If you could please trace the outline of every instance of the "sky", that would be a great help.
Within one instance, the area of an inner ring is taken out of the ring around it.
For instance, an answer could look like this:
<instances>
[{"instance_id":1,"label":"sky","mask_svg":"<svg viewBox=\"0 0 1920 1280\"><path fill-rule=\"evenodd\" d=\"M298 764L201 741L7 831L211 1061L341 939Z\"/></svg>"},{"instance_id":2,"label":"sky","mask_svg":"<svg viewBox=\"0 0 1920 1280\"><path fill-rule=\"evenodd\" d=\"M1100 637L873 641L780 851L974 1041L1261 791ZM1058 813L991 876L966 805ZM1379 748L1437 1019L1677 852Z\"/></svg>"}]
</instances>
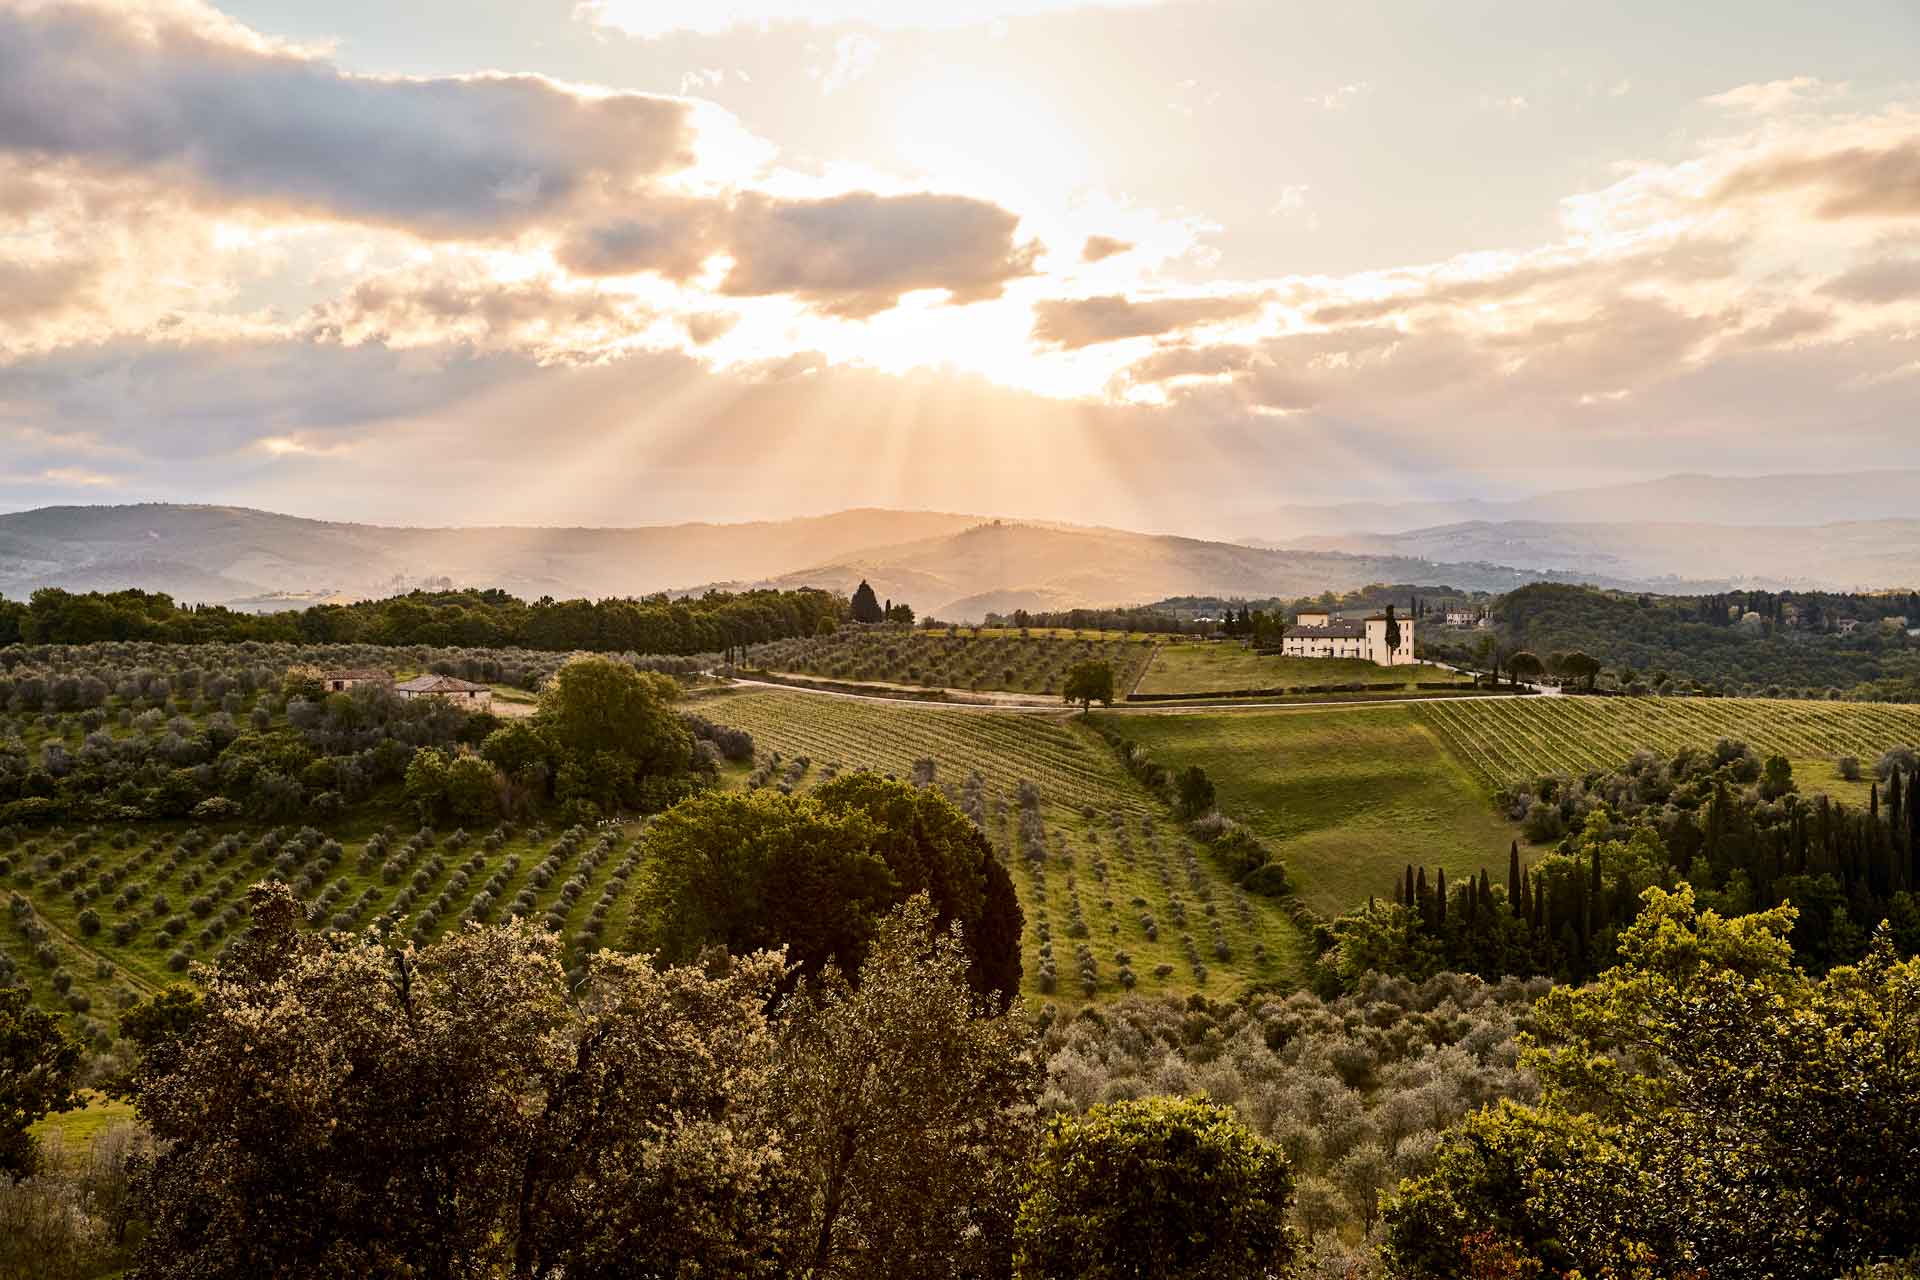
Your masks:
<instances>
[{"instance_id":1,"label":"sky","mask_svg":"<svg viewBox=\"0 0 1920 1280\"><path fill-rule=\"evenodd\" d=\"M1920 465L1920 11L1907 0L1709 2L1076 0L408 0L0 0L0 510L60 503L207 501L390 524L620 524L773 518L860 506L907 507L1258 537L1262 512L1291 503L1509 496L1687 471L1747 475Z\"/></svg>"}]
</instances>

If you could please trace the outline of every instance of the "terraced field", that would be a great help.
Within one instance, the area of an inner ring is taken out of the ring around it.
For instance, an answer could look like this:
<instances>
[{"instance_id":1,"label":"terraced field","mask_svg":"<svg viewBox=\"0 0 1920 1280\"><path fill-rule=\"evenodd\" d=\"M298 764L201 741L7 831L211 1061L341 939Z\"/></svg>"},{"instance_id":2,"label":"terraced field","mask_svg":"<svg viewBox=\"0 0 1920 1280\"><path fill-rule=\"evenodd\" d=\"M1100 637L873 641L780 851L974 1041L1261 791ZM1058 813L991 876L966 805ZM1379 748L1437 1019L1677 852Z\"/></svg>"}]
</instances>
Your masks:
<instances>
[{"instance_id":1,"label":"terraced field","mask_svg":"<svg viewBox=\"0 0 1920 1280\"><path fill-rule=\"evenodd\" d=\"M882 704L757 689L703 698L693 705L703 716L751 731L763 759L781 755L773 776L799 789L840 772L866 767L908 778L922 760L933 762L935 782L978 815L1014 874L1029 921L1022 957L1029 995L1071 1006L1091 998L1081 983L1083 945L1093 959L1092 999L1124 991L1123 967L1134 976L1138 990L1230 994L1251 981L1297 981L1305 969L1306 940L1273 902L1240 894L1154 798L1131 779L1100 737L1069 719ZM1040 977L1051 954L1057 976L1050 992Z\"/></svg>"},{"instance_id":2,"label":"terraced field","mask_svg":"<svg viewBox=\"0 0 1920 1280\"><path fill-rule=\"evenodd\" d=\"M1642 748L1669 754L1687 747L1708 747L1722 737L1744 741L1763 754L1782 754L1800 766L1851 755L1869 762L1891 746L1920 744L1920 707L1910 705L1750 699L1540 697L1419 704L1418 714L1484 782L1498 787L1550 772L1580 773L1620 765Z\"/></svg>"}]
</instances>

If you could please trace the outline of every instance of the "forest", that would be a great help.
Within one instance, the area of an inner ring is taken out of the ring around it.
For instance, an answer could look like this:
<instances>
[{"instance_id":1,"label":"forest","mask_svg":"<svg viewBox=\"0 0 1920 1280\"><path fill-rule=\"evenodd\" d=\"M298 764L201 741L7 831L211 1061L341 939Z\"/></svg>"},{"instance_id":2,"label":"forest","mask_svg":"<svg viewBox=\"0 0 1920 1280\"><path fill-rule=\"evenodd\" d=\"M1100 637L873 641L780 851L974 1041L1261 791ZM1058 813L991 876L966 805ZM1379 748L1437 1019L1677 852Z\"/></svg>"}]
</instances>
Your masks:
<instances>
[{"instance_id":1,"label":"forest","mask_svg":"<svg viewBox=\"0 0 1920 1280\"><path fill-rule=\"evenodd\" d=\"M1537 582L1500 596L1492 614L1500 647L1508 652L1527 650L1541 656L1563 651L1584 651L1604 663L1621 688L1697 687L1708 693L1777 696L1834 696L1883 701L1920 701L1920 641L1906 632L1920 625L1920 598L1909 592L1872 594L1741 592L1709 596L1638 595ZM1473 663L1485 662L1479 635L1426 632L1421 639L1432 654ZM1848 635L1839 631L1843 619L1858 624Z\"/></svg>"}]
</instances>

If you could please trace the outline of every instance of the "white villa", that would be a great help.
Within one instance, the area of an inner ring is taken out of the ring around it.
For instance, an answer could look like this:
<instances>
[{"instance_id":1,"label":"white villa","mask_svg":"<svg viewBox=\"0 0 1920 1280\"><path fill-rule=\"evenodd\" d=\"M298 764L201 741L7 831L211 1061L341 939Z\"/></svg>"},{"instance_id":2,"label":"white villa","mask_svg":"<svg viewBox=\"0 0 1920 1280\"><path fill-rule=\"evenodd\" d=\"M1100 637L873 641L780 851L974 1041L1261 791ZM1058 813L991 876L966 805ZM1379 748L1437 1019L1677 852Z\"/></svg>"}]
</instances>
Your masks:
<instances>
[{"instance_id":1,"label":"white villa","mask_svg":"<svg viewBox=\"0 0 1920 1280\"><path fill-rule=\"evenodd\" d=\"M1388 620L1385 614L1371 616L1361 621L1341 621L1324 612L1303 612L1282 636L1283 656L1313 658L1348 658L1366 660L1385 666L1414 664L1414 626L1410 619L1398 619L1399 645L1390 650L1387 641Z\"/></svg>"}]
</instances>

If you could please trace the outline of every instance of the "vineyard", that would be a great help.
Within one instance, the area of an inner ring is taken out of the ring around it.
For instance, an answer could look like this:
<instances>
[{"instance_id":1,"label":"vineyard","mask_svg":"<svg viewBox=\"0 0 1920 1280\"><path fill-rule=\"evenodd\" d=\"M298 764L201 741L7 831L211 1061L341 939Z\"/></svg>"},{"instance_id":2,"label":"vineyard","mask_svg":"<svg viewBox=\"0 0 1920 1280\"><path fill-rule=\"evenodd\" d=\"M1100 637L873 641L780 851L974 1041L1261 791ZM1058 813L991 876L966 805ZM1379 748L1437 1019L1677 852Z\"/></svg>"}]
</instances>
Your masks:
<instances>
[{"instance_id":1,"label":"vineyard","mask_svg":"<svg viewBox=\"0 0 1920 1280\"><path fill-rule=\"evenodd\" d=\"M912 631L903 628L846 626L831 634L753 646L747 661L757 669L856 681L879 681L935 688L981 691L993 690L1056 695L1062 691L1067 670L1083 661L1106 661L1114 669L1116 690L1124 694L1139 676L1154 648L1150 636L1129 637L1114 633L1031 632L969 628Z\"/></svg>"},{"instance_id":2,"label":"vineyard","mask_svg":"<svg viewBox=\"0 0 1920 1280\"><path fill-rule=\"evenodd\" d=\"M310 827L215 829L148 826L0 835L0 881L12 885L6 924L0 927L0 983L24 979L44 1005L69 1009L84 1041L105 1049L116 1010L184 976L191 962L212 959L245 927L247 886L272 877L288 883L303 902L313 927L352 930L379 923L422 942L462 923L527 917L566 937L570 965L597 946L618 944L625 935L638 856L631 829L494 831L487 833L376 830L344 840Z\"/></svg>"},{"instance_id":3,"label":"vineyard","mask_svg":"<svg viewBox=\"0 0 1920 1280\"><path fill-rule=\"evenodd\" d=\"M1496 788L1555 771L1577 776L1593 769L1618 767L1643 748L1669 754L1687 747L1706 748L1722 737L1744 741L1763 755L1780 754L1797 761L1831 760L1847 755L1870 761L1892 746L1920 743L1920 708L1911 705L1757 699L1541 697L1420 704L1419 715L1482 779Z\"/></svg>"},{"instance_id":4,"label":"vineyard","mask_svg":"<svg viewBox=\"0 0 1920 1280\"><path fill-rule=\"evenodd\" d=\"M696 704L703 716L751 731L764 761L750 782L801 788L859 766L934 782L980 822L1014 874L1028 919L1022 959L1028 993L1064 1003L1120 993L1134 985L1143 992L1206 990L1224 996L1254 981L1298 981L1305 961L1306 941L1272 901L1240 893L1154 798L1137 785L1099 737L1070 722L1032 716L891 706L770 691L718 695Z\"/></svg>"}]
</instances>

